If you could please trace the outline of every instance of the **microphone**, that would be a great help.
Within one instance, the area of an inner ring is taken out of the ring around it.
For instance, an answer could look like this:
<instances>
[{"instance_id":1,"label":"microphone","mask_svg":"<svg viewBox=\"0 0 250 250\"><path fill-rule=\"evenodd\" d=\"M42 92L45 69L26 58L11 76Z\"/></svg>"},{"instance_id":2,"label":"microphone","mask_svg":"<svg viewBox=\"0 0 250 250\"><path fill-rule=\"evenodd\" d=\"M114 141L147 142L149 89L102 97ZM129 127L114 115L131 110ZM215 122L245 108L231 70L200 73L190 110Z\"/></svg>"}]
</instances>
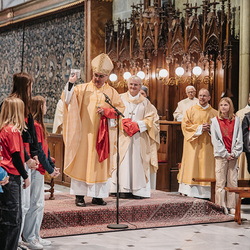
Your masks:
<instances>
[{"instance_id":1,"label":"microphone","mask_svg":"<svg viewBox=\"0 0 250 250\"><path fill-rule=\"evenodd\" d=\"M105 102L107 103L111 103L111 101L109 97L104 93L103 94L105 97Z\"/></svg>"},{"instance_id":2,"label":"microphone","mask_svg":"<svg viewBox=\"0 0 250 250\"><path fill-rule=\"evenodd\" d=\"M109 104L116 112L119 117L120 114L123 118L125 116L118 110L117 109L117 108L113 106L109 97L104 93L103 94L105 97L105 102Z\"/></svg>"}]
</instances>

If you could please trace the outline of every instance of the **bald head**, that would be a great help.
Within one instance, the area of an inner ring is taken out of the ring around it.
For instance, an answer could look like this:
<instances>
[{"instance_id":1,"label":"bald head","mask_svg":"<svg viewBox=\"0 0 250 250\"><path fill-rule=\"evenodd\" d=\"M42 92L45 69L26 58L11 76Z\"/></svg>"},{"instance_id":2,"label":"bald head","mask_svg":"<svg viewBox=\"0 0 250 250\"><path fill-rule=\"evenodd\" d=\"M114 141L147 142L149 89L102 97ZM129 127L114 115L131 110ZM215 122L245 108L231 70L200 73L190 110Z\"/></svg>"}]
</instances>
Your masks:
<instances>
[{"instance_id":1,"label":"bald head","mask_svg":"<svg viewBox=\"0 0 250 250\"><path fill-rule=\"evenodd\" d=\"M200 90L198 95L199 103L202 107L203 107L207 106L211 98L210 93L207 89L203 88L201 89Z\"/></svg>"}]
</instances>

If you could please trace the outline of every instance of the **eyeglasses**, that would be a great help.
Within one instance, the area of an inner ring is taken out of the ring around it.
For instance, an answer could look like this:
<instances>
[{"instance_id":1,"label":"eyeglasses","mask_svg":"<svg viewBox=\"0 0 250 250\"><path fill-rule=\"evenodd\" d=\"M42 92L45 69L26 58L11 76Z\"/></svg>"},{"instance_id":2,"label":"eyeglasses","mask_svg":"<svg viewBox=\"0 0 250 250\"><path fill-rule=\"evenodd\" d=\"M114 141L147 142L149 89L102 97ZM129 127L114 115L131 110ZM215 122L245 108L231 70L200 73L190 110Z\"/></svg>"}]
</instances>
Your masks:
<instances>
[{"instance_id":1,"label":"eyeglasses","mask_svg":"<svg viewBox=\"0 0 250 250\"><path fill-rule=\"evenodd\" d=\"M96 73L94 73L94 77L98 78L102 78L101 79L105 77L105 75L100 75Z\"/></svg>"},{"instance_id":2,"label":"eyeglasses","mask_svg":"<svg viewBox=\"0 0 250 250\"><path fill-rule=\"evenodd\" d=\"M127 85L137 87L141 84L134 83L130 83Z\"/></svg>"}]
</instances>

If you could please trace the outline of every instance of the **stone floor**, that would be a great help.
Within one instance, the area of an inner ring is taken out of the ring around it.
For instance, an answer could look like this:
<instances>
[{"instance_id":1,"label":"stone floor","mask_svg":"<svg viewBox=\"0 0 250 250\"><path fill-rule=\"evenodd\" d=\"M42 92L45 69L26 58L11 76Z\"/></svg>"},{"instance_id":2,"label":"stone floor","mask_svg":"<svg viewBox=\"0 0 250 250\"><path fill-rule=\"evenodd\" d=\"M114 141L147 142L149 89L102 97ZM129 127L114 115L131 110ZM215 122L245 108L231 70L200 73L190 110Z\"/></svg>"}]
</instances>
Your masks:
<instances>
[{"instance_id":1,"label":"stone floor","mask_svg":"<svg viewBox=\"0 0 250 250\"><path fill-rule=\"evenodd\" d=\"M241 226L234 222L193 225L189 226L182 226L150 229L101 233L64 237L48 238L52 241L52 245L48 247L44 247L44 249L63 250L83 250L103 250L107 249L112 250L134 249L143 250L159 250L157 249L184 250L226 250L237 249L244 250L250 249L250 204L242 205L242 218L245 218ZM67 192L69 188L58 186L56 186L57 192Z\"/></svg>"}]
</instances>

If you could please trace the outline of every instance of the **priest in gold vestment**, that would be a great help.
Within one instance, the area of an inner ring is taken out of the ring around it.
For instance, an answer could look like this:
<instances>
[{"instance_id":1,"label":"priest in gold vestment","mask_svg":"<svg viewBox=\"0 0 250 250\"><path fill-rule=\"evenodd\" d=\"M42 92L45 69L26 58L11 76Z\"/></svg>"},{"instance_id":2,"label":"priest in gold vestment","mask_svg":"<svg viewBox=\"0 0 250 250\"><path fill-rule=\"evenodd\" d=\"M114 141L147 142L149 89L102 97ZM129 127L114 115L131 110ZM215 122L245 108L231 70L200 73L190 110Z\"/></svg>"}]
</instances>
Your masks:
<instances>
[{"instance_id":1,"label":"priest in gold vestment","mask_svg":"<svg viewBox=\"0 0 250 250\"><path fill-rule=\"evenodd\" d=\"M210 135L210 120L217 115L217 111L210 106L208 102L211 98L208 89L200 89L198 97L199 100L197 104L186 111L182 121L182 129L184 137L183 152L181 167L178 177L179 187L179 192L186 195L193 197L206 198L210 198L211 194L209 183L204 182L200 183L194 182L192 178L215 178L215 162L213 154L213 148Z\"/></svg>"},{"instance_id":2,"label":"priest in gold vestment","mask_svg":"<svg viewBox=\"0 0 250 250\"><path fill-rule=\"evenodd\" d=\"M238 173L238 179L250 179L250 175L248 171L248 166L246 157L246 153L244 152L242 152L242 153L238 159L239 170ZM250 92L249 94L248 103L245 108L241 109L236 112L236 116L240 117L241 122L243 121L243 117L244 119L246 113L250 112Z\"/></svg>"},{"instance_id":3,"label":"priest in gold vestment","mask_svg":"<svg viewBox=\"0 0 250 250\"><path fill-rule=\"evenodd\" d=\"M93 72L93 77L91 82L74 86L77 79L77 75L70 76L69 81L66 85L62 98L64 102L64 112L63 135L65 147L64 173L71 177L71 186L70 193L76 195L76 206L86 206L84 196L88 196L93 197L92 204L107 205L103 198L109 197L109 180L111 176L111 169L116 137L116 130L115 115L108 111L114 111L105 100L104 93L110 98L112 105L122 112L124 111L124 105L117 91L107 83L108 77L113 68L113 64L111 60L104 52L92 60L91 64ZM100 162L100 155L98 155L97 146L98 133L100 133L99 128L103 117L107 113L113 114L104 122L108 125L109 152L108 157Z\"/></svg>"},{"instance_id":4,"label":"priest in gold vestment","mask_svg":"<svg viewBox=\"0 0 250 250\"><path fill-rule=\"evenodd\" d=\"M160 128L159 127L159 119L156 108L151 104L149 100L140 94L140 90L142 85L142 80L137 76L131 76L128 82L128 92L121 94L121 97L125 106L123 125L124 130L121 131L120 140L120 151L119 188L120 197L124 198L129 197L137 199L142 198L149 198L151 194L151 183L155 176L158 168L157 150L158 150L160 142L159 137ZM112 177L110 185L110 193L117 193L117 173L116 164L112 164L114 165L112 173Z\"/></svg>"}]
</instances>

